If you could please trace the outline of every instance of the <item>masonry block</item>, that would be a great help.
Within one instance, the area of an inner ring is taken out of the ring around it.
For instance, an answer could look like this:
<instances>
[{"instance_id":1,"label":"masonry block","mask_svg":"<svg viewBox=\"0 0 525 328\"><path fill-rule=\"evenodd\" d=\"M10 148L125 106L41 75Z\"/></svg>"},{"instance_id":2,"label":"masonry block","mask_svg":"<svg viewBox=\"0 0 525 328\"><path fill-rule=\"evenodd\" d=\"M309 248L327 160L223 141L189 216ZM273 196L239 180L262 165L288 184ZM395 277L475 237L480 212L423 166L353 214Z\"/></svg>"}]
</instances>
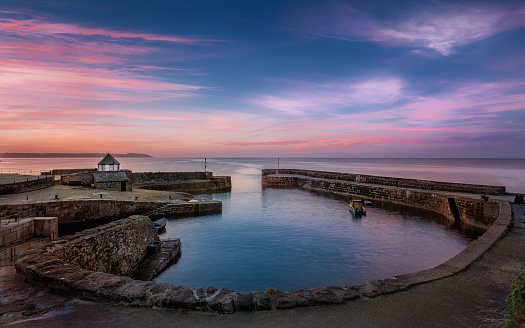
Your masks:
<instances>
[{"instance_id":1,"label":"masonry block","mask_svg":"<svg viewBox=\"0 0 525 328\"><path fill-rule=\"evenodd\" d=\"M34 220L34 237L48 237L52 240L58 240L58 217L35 217Z\"/></svg>"}]
</instances>

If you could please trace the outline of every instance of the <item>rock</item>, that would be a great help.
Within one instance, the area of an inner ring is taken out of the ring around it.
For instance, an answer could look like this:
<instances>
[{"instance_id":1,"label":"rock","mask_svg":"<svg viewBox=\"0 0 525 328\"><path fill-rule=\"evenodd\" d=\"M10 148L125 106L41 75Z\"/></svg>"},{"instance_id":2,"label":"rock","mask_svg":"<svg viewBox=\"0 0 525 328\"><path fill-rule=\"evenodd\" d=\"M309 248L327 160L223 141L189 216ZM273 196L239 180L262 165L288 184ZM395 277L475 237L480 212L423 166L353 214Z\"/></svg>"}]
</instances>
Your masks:
<instances>
[{"instance_id":1,"label":"rock","mask_svg":"<svg viewBox=\"0 0 525 328\"><path fill-rule=\"evenodd\" d=\"M316 301L314 299L312 292L312 290L308 289L301 289L297 290L287 291L292 295L293 295L297 307L314 306L316 305Z\"/></svg>"},{"instance_id":2,"label":"rock","mask_svg":"<svg viewBox=\"0 0 525 328\"><path fill-rule=\"evenodd\" d=\"M289 309L295 307L297 303L296 302L296 297L288 292L277 291L277 292L273 298L277 309Z\"/></svg>"},{"instance_id":3,"label":"rock","mask_svg":"<svg viewBox=\"0 0 525 328\"><path fill-rule=\"evenodd\" d=\"M255 308L254 300L254 296L252 292L242 292L238 293L235 293L234 302L234 307L235 311L253 311Z\"/></svg>"},{"instance_id":4,"label":"rock","mask_svg":"<svg viewBox=\"0 0 525 328\"><path fill-rule=\"evenodd\" d=\"M234 307L235 293L233 292L226 295L219 300L219 312L230 314L234 312Z\"/></svg>"},{"instance_id":5,"label":"rock","mask_svg":"<svg viewBox=\"0 0 525 328\"><path fill-rule=\"evenodd\" d=\"M312 294L313 298L317 304L339 304L344 302L343 297L336 295L334 292L327 288L317 288L312 290Z\"/></svg>"},{"instance_id":6,"label":"rock","mask_svg":"<svg viewBox=\"0 0 525 328\"><path fill-rule=\"evenodd\" d=\"M144 301L146 306L160 306L164 303L164 299L168 293L175 287L171 284L165 283L160 283L158 284L154 283L149 285L144 288L145 297Z\"/></svg>"},{"instance_id":7,"label":"rock","mask_svg":"<svg viewBox=\"0 0 525 328\"><path fill-rule=\"evenodd\" d=\"M134 280L131 281L117 288L112 292L111 297L118 302L120 302L136 306L141 305L146 296L145 293L145 288L151 284L151 282L147 282Z\"/></svg>"},{"instance_id":8,"label":"rock","mask_svg":"<svg viewBox=\"0 0 525 328\"><path fill-rule=\"evenodd\" d=\"M182 286L174 286L172 290L165 295L162 305L169 308L178 309L192 309L199 305L199 302L195 296L192 289Z\"/></svg>"},{"instance_id":9,"label":"rock","mask_svg":"<svg viewBox=\"0 0 525 328\"><path fill-rule=\"evenodd\" d=\"M222 308L223 304L222 303L222 299L228 295L233 293L233 291L229 289L219 289L213 294L214 295L208 296L207 300L206 300L209 305L210 309L211 309L218 312L223 312Z\"/></svg>"},{"instance_id":10,"label":"rock","mask_svg":"<svg viewBox=\"0 0 525 328\"><path fill-rule=\"evenodd\" d=\"M335 294L339 297L341 297L344 301L353 300L357 298L359 298L359 294L354 291L350 289L345 289L338 286L331 286L325 288L329 290Z\"/></svg>"},{"instance_id":11,"label":"rock","mask_svg":"<svg viewBox=\"0 0 525 328\"><path fill-rule=\"evenodd\" d=\"M257 292L253 292L255 306L255 310L272 310L273 300L272 298L268 293L260 291L255 291Z\"/></svg>"}]
</instances>

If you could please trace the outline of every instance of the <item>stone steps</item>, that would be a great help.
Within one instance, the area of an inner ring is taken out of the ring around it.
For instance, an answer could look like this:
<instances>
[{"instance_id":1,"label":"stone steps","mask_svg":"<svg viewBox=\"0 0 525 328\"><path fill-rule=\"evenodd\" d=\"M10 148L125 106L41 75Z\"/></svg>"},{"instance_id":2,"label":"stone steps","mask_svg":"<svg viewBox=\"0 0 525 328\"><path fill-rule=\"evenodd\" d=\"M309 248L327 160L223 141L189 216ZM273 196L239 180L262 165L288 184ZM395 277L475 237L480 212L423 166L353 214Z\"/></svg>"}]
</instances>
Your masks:
<instances>
[{"instance_id":1,"label":"stone steps","mask_svg":"<svg viewBox=\"0 0 525 328\"><path fill-rule=\"evenodd\" d=\"M180 255L181 251L181 246L180 239L174 239L172 240L167 240L161 241L162 243L159 251L153 254L149 253L144 259L135 272L131 276L133 279L146 281L150 281L154 279L161 271L168 267L171 262Z\"/></svg>"}]
</instances>

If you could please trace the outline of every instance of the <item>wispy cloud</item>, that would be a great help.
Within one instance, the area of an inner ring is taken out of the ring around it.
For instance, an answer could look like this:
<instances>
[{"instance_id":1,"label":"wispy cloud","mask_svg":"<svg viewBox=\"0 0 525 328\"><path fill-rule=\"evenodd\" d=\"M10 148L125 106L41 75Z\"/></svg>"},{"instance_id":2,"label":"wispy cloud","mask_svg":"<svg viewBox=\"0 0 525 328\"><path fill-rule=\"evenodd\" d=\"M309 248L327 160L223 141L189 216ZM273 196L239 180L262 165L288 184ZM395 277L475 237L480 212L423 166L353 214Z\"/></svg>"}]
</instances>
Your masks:
<instances>
[{"instance_id":1,"label":"wispy cloud","mask_svg":"<svg viewBox=\"0 0 525 328\"><path fill-rule=\"evenodd\" d=\"M450 55L455 47L466 45L492 36L502 32L525 26L525 7L511 8L486 5L467 5L434 2L424 8L414 12L409 12L388 18L378 18L367 12L363 12L346 5L334 4L328 4L320 10L302 12L300 17L295 17L292 29L324 37L355 41L364 41L375 42L390 47L405 47L431 49L443 55ZM418 49L415 53L422 53Z\"/></svg>"},{"instance_id":2,"label":"wispy cloud","mask_svg":"<svg viewBox=\"0 0 525 328\"><path fill-rule=\"evenodd\" d=\"M274 146L293 145L306 143L306 141L290 140L272 140L274 141L270 141L248 142L235 142L223 143L224 145L229 146Z\"/></svg>"},{"instance_id":3,"label":"wispy cloud","mask_svg":"<svg viewBox=\"0 0 525 328\"><path fill-rule=\"evenodd\" d=\"M390 104L402 98L402 91L404 83L401 79L395 78L379 78L358 82L353 82L345 83L341 82L309 83L302 81L288 81L292 86L277 95L261 94L245 100L248 102L283 112L289 114L298 116L321 111L322 112L330 111L336 109L372 104Z\"/></svg>"},{"instance_id":4,"label":"wispy cloud","mask_svg":"<svg viewBox=\"0 0 525 328\"><path fill-rule=\"evenodd\" d=\"M176 72L192 74L195 69L164 67L157 65L143 65L146 57L170 48L160 48L158 42L169 43L173 48L181 45L200 46L215 41L202 38L167 36L148 33L125 32L99 28L90 28L39 19L18 20L11 18L0 19L0 36L3 42L0 46L0 121L7 122L37 118L43 119L52 117L70 121L72 126L80 126L82 122L97 122L101 124L104 119L120 120L115 117L106 116L108 109L116 106L140 104L160 100L199 96L207 87L190 84L172 82L171 76L164 74Z\"/></svg>"},{"instance_id":5,"label":"wispy cloud","mask_svg":"<svg viewBox=\"0 0 525 328\"><path fill-rule=\"evenodd\" d=\"M45 36L54 35L58 37L66 37L71 35L84 36L99 36L114 39L141 39L149 41L158 41L178 43L189 44L200 44L225 40L212 40L200 37L183 37L146 33L141 33L118 31L101 28L93 28L83 27L71 24L56 23L33 19L24 20L8 19L0 19L0 29L6 34L14 34L24 36L34 36L41 35Z\"/></svg>"}]
</instances>

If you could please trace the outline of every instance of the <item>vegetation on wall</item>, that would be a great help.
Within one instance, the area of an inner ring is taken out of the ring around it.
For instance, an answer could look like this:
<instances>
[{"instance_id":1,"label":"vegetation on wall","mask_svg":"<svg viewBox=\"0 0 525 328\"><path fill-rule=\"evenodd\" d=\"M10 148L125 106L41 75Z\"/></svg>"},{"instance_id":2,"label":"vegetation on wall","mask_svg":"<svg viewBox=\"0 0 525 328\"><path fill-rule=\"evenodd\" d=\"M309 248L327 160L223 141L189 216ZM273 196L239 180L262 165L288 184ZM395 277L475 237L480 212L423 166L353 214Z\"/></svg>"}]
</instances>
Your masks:
<instances>
[{"instance_id":1,"label":"vegetation on wall","mask_svg":"<svg viewBox=\"0 0 525 328\"><path fill-rule=\"evenodd\" d=\"M518 277L514 282L512 286L513 290L508 296L506 300L509 305L507 312L505 315L505 328L519 328L525 326L525 271L524 269ZM525 264L522 268L525 269Z\"/></svg>"}]
</instances>

